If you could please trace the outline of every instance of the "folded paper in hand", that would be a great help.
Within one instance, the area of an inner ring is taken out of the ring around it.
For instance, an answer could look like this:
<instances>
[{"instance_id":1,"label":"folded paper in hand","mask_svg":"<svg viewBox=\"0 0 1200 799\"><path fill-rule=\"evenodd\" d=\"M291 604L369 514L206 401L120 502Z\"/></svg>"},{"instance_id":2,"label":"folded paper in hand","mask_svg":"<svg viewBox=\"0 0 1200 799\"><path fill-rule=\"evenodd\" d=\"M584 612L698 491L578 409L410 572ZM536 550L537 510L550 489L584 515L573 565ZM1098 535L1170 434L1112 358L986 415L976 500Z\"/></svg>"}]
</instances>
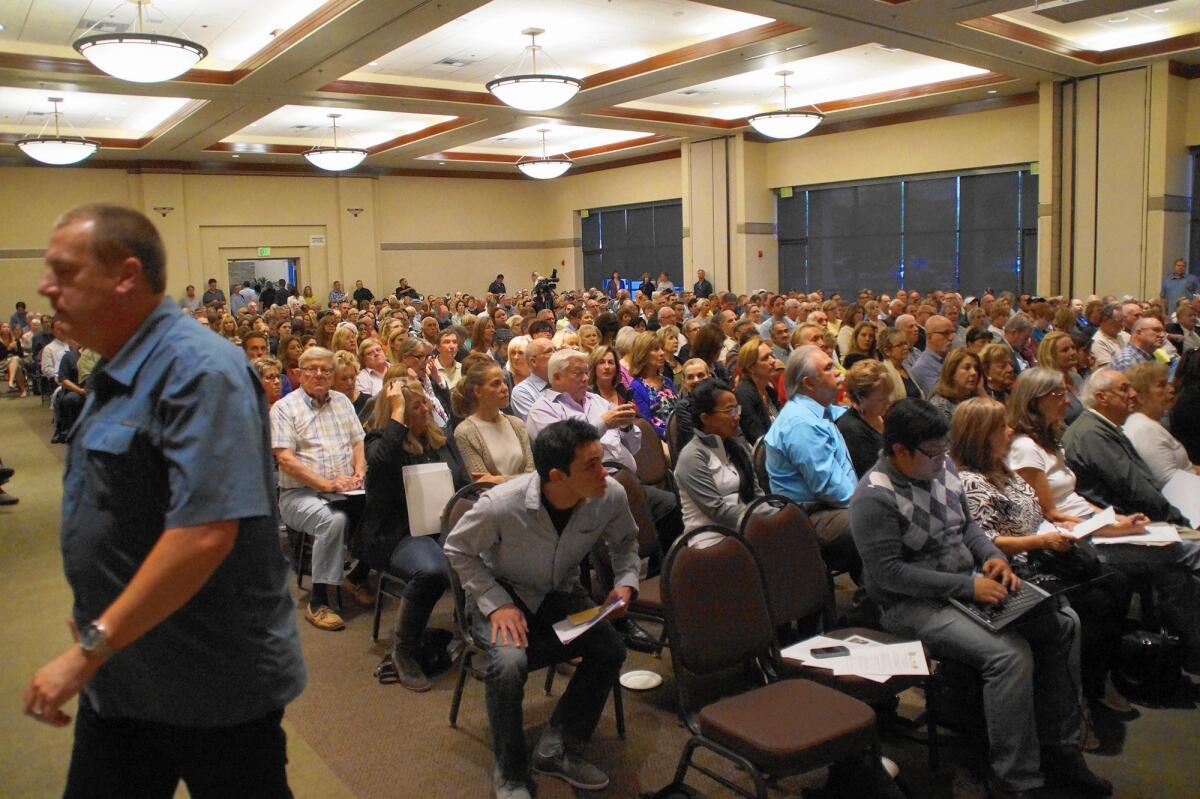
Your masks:
<instances>
[{"instance_id":1,"label":"folded paper in hand","mask_svg":"<svg viewBox=\"0 0 1200 799\"><path fill-rule=\"evenodd\" d=\"M568 615L566 618L554 624L553 627L561 643L566 645L586 632L616 610L626 605L626 601L619 597L614 597L611 601L602 606L595 607Z\"/></svg>"}]
</instances>

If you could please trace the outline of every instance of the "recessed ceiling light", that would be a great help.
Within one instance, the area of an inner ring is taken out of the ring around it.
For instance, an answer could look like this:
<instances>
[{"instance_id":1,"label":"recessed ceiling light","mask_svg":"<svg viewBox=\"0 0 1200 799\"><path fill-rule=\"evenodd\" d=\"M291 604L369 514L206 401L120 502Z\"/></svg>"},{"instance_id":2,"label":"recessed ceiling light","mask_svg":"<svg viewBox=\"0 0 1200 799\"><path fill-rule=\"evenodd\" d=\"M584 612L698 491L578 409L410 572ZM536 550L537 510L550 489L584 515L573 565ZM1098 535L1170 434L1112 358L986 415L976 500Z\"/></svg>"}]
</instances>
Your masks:
<instances>
[{"instance_id":1,"label":"recessed ceiling light","mask_svg":"<svg viewBox=\"0 0 1200 799\"><path fill-rule=\"evenodd\" d=\"M369 62L369 66L376 67L380 65L380 62L376 61L371 61L373 62Z\"/></svg>"},{"instance_id":2,"label":"recessed ceiling light","mask_svg":"<svg viewBox=\"0 0 1200 799\"><path fill-rule=\"evenodd\" d=\"M107 116L105 118L104 116L104 121L111 121L113 117Z\"/></svg>"},{"instance_id":3,"label":"recessed ceiling light","mask_svg":"<svg viewBox=\"0 0 1200 799\"><path fill-rule=\"evenodd\" d=\"M1114 17L1116 18L1111 18L1106 21L1113 24L1123 23L1128 21L1128 17Z\"/></svg>"},{"instance_id":4,"label":"recessed ceiling light","mask_svg":"<svg viewBox=\"0 0 1200 799\"><path fill-rule=\"evenodd\" d=\"M438 165L445 165L446 162L438 162Z\"/></svg>"},{"instance_id":5,"label":"recessed ceiling light","mask_svg":"<svg viewBox=\"0 0 1200 799\"><path fill-rule=\"evenodd\" d=\"M1153 13L1158 14L1165 13L1169 12L1170 8L1157 8L1153 9ZM2 26L0 26L0 29L2 29Z\"/></svg>"},{"instance_id":6,"label":"recessed ceiling light","mask_svg":"<svg viewBox=\"0 0 1200 799\"><path fill-rule=\"evenodd\" d=\"M987 94L996 94L998 90L992 89L989 90L987 90Z\"/></svg>"},{"instance_id":7,"label":"recessed ceiling light","mask_svg":"<svg viewBox=\"0 0 1200 799\"><path fill-rule=\"evenodd\" d=\"M2 31L6 28L5 27L1 22L0 24L0 31Z\"/></svg>"},{"instance_id":8,"label":"recessed ceiling light","mask_svg":"<svg viewBox=\"0 0 1200 799\"><path fill-rule=\"evenodd\" d=\"M241 155L234 153L236 154L232 154L232 158L239 158L240 156Z\"/></svg>"}]
</instances>

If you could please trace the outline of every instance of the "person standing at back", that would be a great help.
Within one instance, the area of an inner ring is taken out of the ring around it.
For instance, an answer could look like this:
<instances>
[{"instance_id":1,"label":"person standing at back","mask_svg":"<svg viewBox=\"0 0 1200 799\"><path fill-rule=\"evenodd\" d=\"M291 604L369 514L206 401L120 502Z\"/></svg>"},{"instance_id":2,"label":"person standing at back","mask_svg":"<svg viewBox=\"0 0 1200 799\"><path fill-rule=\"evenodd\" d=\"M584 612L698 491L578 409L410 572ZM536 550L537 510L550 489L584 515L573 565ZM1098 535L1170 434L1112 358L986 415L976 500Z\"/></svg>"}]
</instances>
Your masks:
<instances>
[{"instance_id":1,"label":"person standing at back","mask_svg":"<svg viewBox=\"0 0 1200 799\"><path fill-rule=\"evenodd\" d=\"M46 252L46 266L39 286L75 339L103 356L92 375L90 394L80 421L71 433L64 477L61 537L65 570L75 598L70 621L74 643L35 673L24 694L24 713L58 728L71 721L60 707L81 692L65 796L172 797L181 778L193 797L289 797L282 709L304 689L306 674L287 587L288 567L279 547L266 398L244 354L181 314L175 301L164 296L166 251L154 225L138 211L112 205L88 205L70 211L57 222Z\"/></svg>"}]
</instances>

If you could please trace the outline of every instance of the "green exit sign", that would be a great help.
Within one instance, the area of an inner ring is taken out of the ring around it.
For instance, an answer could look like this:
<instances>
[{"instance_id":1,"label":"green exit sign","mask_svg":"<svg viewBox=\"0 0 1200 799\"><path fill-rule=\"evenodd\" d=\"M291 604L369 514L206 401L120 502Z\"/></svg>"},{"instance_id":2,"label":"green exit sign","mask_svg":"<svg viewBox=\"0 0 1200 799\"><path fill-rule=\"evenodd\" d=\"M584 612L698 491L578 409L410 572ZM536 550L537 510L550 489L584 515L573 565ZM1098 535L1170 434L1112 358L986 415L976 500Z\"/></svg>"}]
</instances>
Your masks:
<instances>
[{"instance_id":1,"label":"green exit sign","mask_svg":"<svg viewBox=\"0 0 1200 799\"><path fill-rule=\"evenodd\" d=\"M785 186L780 188L779 192L779 196L784 199L793 197L793 188L789 186Z\"/></svg>"},{"instance_id":2,"label":"green exit sign","mask_svg":"<svg viewBox=\"0 0 1200 799\"><path fill-rule=\"evenodd\" d=\"M258 247L258 256L269 256L271 253L271 247Z\"/></svg>"}]
</instances>

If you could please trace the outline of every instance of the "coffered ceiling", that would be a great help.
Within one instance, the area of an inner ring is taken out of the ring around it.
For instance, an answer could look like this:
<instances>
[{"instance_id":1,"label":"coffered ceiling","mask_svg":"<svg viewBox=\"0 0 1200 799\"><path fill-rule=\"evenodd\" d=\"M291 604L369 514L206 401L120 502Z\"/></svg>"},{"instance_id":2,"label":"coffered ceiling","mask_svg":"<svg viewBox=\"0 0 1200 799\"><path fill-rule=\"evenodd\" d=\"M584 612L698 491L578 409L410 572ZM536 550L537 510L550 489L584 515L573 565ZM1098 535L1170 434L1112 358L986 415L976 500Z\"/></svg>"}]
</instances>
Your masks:
<instances>
[{"instance_id":1,"label":"coffered ceiling","mask_svg":"<svg viewBox=\"0 0 1200 799\"><path fill-rule=\"evenodd\" d=\"M331 143L329 113L338 113L339 142L367 148L370 154L356 174L491 174L512 178L517 157L542 153L539 128L547 128L547 153L568 153L581 169L674 155L683 141L748 130L745 116L780 107L779 69L791 69L789 106L817 108L827 116L814 133L953 110L1033 102L1037 81L1084 76L1170 58L1179 74L1200 75L1200 0L1053 0L1032 5L1026 0L347 0L153 0L146 30L191 38L210 50L197 68L166 84L129 84L100 73L75 53L70 43L87 31L128 30L137 8L125 0L0 0L0 164L27 163L11 143L40 129L51 109L48 97L62 97L64 119L103 146L89 164L153 169L314 172L300 154L310 146ZM485 91L484 82L518 67L529 27L544 28L538 66L582 79L584 89L565 106L537 115L506 107Z\"/></svg>"}]
</instances>

